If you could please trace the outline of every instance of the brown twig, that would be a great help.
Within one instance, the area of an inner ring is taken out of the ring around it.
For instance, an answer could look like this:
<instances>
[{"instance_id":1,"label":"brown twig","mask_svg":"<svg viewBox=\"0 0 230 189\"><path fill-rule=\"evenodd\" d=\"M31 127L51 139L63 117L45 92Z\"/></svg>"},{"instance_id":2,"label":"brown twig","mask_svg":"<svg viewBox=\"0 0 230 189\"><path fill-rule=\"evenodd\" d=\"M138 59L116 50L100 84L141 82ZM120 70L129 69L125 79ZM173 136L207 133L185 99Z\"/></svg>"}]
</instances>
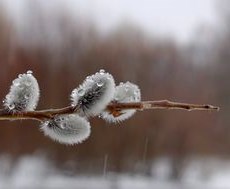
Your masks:
<instances>
[{"instance_id":1,"label":"brown twig","mask_svg":"<svg viewBox=\"0 0 230 189\"><path fill-rule=\"evenodd\" d=\"M119 115L120 110L134 109L138 110L159 109L178 109L191 111L194 110L203 110L218 111L219 107L214 106L210 105L204 105L194 104L182 103L174 102L166 100L162 100L158 101L147 101L128 103L121 103L113 102L108 105L106 109L114 115ZM18 112L11 112L4 109L0 109L0 120L16 120L29 119L41 121L44 121L48 119L51 119L58 115L77 113L79 109L79 107L75 107L69 106L64 108L58 109L54 109L35 111L22 112L16 113Z\"/></svg>"},{"instance_id":2,"label":"brown twig","mask_svg":"<svg viewBox=\"0 0 230 189\"><path fill-rule=\"evenodd\" d=\"M147 101L128 103L112 103L107 106L107 109L129 109L145 110L150 109L179 109L191 111L194 110L206 110L204 111L210 110L214 110L218 111L219 109L219 107L217 107L210 105L191 104L186 103L182 103L174 102L166 100L162 100L158 101Z\"/></svg>"}]
</instances>

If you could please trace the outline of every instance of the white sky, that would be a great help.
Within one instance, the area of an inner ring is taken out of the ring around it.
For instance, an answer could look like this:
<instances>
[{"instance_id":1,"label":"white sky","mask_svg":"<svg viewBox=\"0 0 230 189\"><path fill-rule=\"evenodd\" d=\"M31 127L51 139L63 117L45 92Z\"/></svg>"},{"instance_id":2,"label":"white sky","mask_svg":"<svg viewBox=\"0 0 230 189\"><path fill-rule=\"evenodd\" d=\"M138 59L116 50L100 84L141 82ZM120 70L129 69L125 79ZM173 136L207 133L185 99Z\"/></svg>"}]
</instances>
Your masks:
<instances>
[{"instance_id":1,"label":"white sky","mask_svg":"<svg viewBox=\"0 0 230 189\"><path fill-rule=\"evenodd\" d=\"M73 12L83 16L87 16L96 21L96 22L100 28L107 31L115 27L123 22L130 21L140 26L144 30L153 33L176 37L180 41L187 41L198 26L206 23L209 24L215 24L216 20L215 0L51 0L47 1L43 0L43 2L49 4L49 6L53 4L64 4L70 8ZM20 7L21 1L8 0L8 3L14 10Z\"/></svg>"}]
</instances>

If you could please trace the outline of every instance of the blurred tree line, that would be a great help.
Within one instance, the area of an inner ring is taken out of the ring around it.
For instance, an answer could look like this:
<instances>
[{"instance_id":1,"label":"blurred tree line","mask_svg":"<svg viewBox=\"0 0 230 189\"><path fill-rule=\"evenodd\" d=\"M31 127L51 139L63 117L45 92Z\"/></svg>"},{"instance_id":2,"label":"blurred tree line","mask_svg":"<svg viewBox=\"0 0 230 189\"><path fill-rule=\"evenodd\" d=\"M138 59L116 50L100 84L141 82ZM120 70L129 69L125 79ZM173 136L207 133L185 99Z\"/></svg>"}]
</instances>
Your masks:
<instances>
[{"instance_id":1,"label":"blurred tree line","mask_svg":"<svg viewBox=\"0 0 230 189\"><path fill-rule=\"evenodd\" d=\"M102 120L96 118L91 120L92 130L90 138L82 144L73 146L67 146L56 143L45 137L38 130L39 123L29 121L15 122L1 122L0 133L0 149L2 154L9 153L14 160L20 156L39 152L44 153L60 167L75 170L79 173L87 172L94 173L102 173L105 156L108 156L108 171L127 171L136 172L144 170L148 174L152 159L163 156L170 157L175 161L175 170L180 169L185 159L192 156L213 156L230 157L230 121L228 116L230 112L230 90L229 85L230 73L230 26L228 21L230 17L230 10L224 10L225 14L221 16L222 24L218 31L212 33L211 38L206 39L198 36L189 45L180 45L171 39L160 39L148 36L139 28L130 24L124 24L108 34L102 35L90 21L82 18L77 19L63 9L52 14L37 4L28 1L24 9L24 14L20 16L23 23L19 28L16 23L2 6L0 13L0 83L1 87L0 94L1 100L6 95L13 79L20 73L32 70L39 81L41 92L41 97L38 109L63 107L69 104L69 96L73 88L77 87L87 75L92 74L102 68L111 73L115 78L117 83L128 80L140 86L143 100L153 100L168 99L176 101L195 103L209 103L221 106L221 111L217 113L207 112L189 112L160 110L139 112L131 119L116 125L106 123Z\"/></svg>"}]
</instances>

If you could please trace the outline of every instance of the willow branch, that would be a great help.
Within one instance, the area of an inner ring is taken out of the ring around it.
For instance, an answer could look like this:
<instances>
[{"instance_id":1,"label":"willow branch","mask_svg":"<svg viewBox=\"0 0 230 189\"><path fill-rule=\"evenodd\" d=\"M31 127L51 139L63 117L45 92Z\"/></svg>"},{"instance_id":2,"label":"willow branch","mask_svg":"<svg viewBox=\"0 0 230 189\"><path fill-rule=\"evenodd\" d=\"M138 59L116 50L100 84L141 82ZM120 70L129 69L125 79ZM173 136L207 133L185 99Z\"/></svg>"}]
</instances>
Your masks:
<instances>
[{"instance_id":1,"label":"willow branch","mask_svg":"<svg viewBox=\"0 0 230 189\"><path fill-rule=\"evenodd\" d=\"M168 100L162 100L158 101L147 101L128 103L112 103L107 106L107 109L111 110L115 110L134 109L139 110L158 109L178 109L191 111L196 110L201 110L205 111L210 110L218 111L219 109L220 108L212 105L209 105L191 104L185 103L173 102Z\"/></svg>"},{"instance_id":2,"label":"willow branch","mask_svg":"<svg viewBox=\"0 0 230 189\"><path fill-rule=\"evenodd\" d=\"M212 105L207 105L193 104L174 102L166 100L161 100L159 101L145 101L139 102L125 103L121 103L113 102L108 105L106 109L108 111L112 113L130 109L140 110L159 109L177 109L190 111L195 110L214 111L218 111L219 109L220 108ZM13 112L10 112L4 109L0 109L0 120L17 120L30 119L34 120L43 121L54 118L54 117L58 115L69 114L77 113L79 109L79 107L68 106L68 107L63 108L59 109L54 109L35 111L21 112L17 113Z\"/></svg>"}]
</instances>

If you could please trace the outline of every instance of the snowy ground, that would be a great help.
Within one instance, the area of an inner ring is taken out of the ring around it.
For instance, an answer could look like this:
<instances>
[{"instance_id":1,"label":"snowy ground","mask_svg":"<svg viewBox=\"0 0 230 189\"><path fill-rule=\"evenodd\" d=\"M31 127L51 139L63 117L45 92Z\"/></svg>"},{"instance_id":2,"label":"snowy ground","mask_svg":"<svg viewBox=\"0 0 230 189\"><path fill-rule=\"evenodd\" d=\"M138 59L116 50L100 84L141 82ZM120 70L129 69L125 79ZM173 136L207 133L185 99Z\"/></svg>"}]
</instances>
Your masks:
<instances>
[{"instance_id":1,"label":"snowy ground","mask_svg":"<svg viewBox=\"0 0 230 189\"><path fill-rule=\"evenodd\" d=\"M130 189L128 188L137 189L149 189L151 188L162 189L221 189L230 188L230 161L213 159L195 159L191 160L187 163L180 181L177 181L168 179L168 174L170 170L170 161L164 158L158 160L154 162L151 171L151 177L140 175L117 174L108 172L106 175L96 176L68 175L56 170L47 160L41 157L33 156L21 158L20 160L12 164L9 157L5 156L0 156L0 188L14 189L19 188L37 188L41 189L58 188L62 189L63 188L98 189Z\"/></svg>"}]
</instances>

